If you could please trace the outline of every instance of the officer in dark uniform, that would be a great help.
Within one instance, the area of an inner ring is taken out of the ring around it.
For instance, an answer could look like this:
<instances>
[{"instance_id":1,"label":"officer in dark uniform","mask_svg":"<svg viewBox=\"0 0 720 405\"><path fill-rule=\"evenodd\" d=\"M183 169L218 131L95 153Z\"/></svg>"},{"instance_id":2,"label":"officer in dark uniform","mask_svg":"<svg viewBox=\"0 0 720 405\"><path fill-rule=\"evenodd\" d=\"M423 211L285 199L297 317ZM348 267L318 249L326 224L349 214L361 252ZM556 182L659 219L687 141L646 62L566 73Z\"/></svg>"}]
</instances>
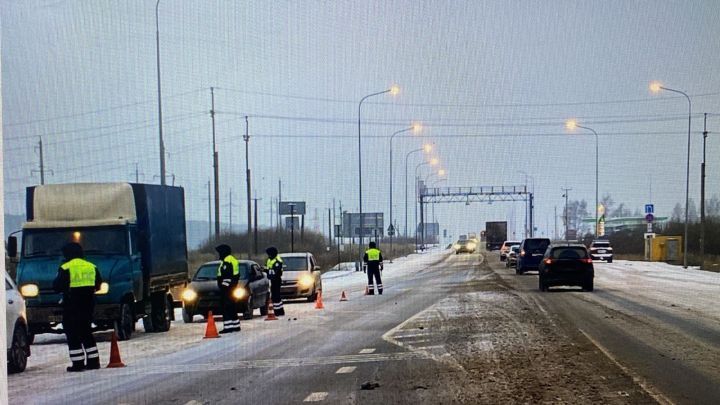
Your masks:
<instances>
[{"instance_id":1,"label":"officer in dark uniform","mask_svg":"<svg viewBox=\"0 0 720 405\"><path fill-rule=\"evenodd\" d=\"M275 315L279 316L283 316L285 315L283 303L281 296L281 291L283 268L283 260L279 257L277 248L273 247L268 247L266 251L268 258L266 262L266 267L269 279L271 283L271 298L273 305Z\"/></svg>"},{"instance_id":2,"label":"officer in dark uniform","mask_svg":"<svg viewBox=\"0 0 720 405\"><path fill-rule=\"evenodd\" d=\"M369 242L369 248L364 255L363 260L367 267L368 287L368 295L374 295L374 291L373 276L374 280L377 285L378 293L382 296L383 290L383 286L381 278L381 271L383 268L383 258L380 250L376 246L375 242Z\"/></svg>"},{"instance_id":3,"label":"officer in dark uniform","mask_svg":"<svg viewBox=\"0 0 720 405\"><path fill-rule=\"evenodd\" d=\"M85 260L82 246L73 242L65 245L61 250L66 261L58 269L57 275L53 283L54 290L63 294L62 302L63 312L63 328L67 338L68 347L72 366L67 368L67 372L76 372L88 369L100 369L100 364L98 350L92 332L92 322L95 304L95 292L101 288L102 278L96 266Z\"/></svg>"},{"instance_id":4,"label":"officer in dark uniform","mask_svg":"<svg viewBox=\"0 0 720 405\"><path fill-rule=\"evenodd\" d=\"M220 334L238 332L241 330L239 318L237 312L237 304L235 299L233 293L238 284L239 278L239 262L231 253L231 247L223 243L215 248L221 261L217 273L217 283L220 290L223 316L223 329L219 332Z\"/></svg>"}]
</instances>

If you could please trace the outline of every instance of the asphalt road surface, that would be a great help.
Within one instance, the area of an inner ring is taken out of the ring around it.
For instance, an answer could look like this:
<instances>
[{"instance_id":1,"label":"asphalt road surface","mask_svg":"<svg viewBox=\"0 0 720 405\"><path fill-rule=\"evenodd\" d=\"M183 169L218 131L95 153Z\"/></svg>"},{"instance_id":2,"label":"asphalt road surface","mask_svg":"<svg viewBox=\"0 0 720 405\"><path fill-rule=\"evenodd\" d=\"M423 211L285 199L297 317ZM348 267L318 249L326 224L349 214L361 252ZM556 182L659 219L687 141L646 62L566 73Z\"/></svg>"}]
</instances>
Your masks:
<instances>
[{"instance_id":1,"label":"asphalt road surface","mask_svg":"<svg viewBox=\"0 0 720 405\"><path fill-rule=\"evenodd\" d=\"M242 333L202 340L204 325L200 320L190 325L175 324L169 333L141 335L120 344L127 367L71 375L63 372L65 349L63 337L54 337L36 346L28 372L10 377L10 403L141 403L171 404L237 403L280 404L314 402L329 403L602 403L713 403L720 398L718 323L711 318L678 316L675 306L665 310L655 302L642 302L633 291L603 288L603 264L598 264L595 292L563 291L538 293L536 275L517 276L500 263L495 253L456 255L436 250L387 267L384 273L385 295L363 296L363 274L356 273L324 283L325 309L314 309L313 304L300 301L286 305L287 317L269 323L259 318L242 322ZM101 357L107 362L107 343L101 343ZM338 302L341 291L347 291L350 301Z\"/></svg>"}]
</instances>

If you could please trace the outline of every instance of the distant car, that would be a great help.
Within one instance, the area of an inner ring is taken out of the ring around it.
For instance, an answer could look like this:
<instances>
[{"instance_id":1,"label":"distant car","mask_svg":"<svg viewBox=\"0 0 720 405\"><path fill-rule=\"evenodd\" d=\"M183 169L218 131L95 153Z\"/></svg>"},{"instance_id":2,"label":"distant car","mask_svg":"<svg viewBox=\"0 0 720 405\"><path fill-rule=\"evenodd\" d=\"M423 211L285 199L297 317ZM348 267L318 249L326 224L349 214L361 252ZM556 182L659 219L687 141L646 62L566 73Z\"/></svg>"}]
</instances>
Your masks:
<instances>
[{"instance_id":1,"label":"distant car","mask_svg":"<svg viewBox=\"0 0 720 405\"><path fill-rule=\"evenodd\" d=\"M517 258L516 269L516 274L522 274L528 271L538 270L541 261L546 250L550 244L550 239L546 238L526 238L520 244L520 251Z\"/></svg>"},{"instance_id":2,"label":"distant car","mask_svg":"<svg viewBox=\"0 0 720 405\"><path fill-rule=\"evenodd\" d=\"M548 248L539 267L539 287L540 291L548 291L548 287L562 285L579 286L586 291L593 291L594 275L594 269L592 260L586 247L581 244L551 244Z\"/></svg>"},{"instance_id":3,"label":"distant car","mask_svg":"<svg viewBox=\"0 0 720 405\"><path fill-rule=\"evenodd\" d=\"M520 245L521 241L505 241L500 248L500 259L501 261L505 261L507 257L507 255L512 245Z\"/></svg>"},{"instance_id":4,"label":"distant car","mask_svg":"<svg viewBox=\"0 0 720 405\"><path fill-rule=\"evenodd\" d=\"M517 262L517 258L520 251L520 246L518 245L512 245L508 253L505 261L506 265L506 267L510 268L515 266Z\"/></svg>"},{"instance_id":5,"label":"distant car","mask_svg":"<svg viewBox=\"0 0 720 405\"><path fill-rule=\"evenodd\" d=\"M5 290L7 303L6 307L7 363L8 372L13 373L18 373L25 370L27 363L27 359L30 355L30 343L28 333L28 328L25 303L15 284L5 272Z\"/></svg>"},{"instance_id":6,"label":"distant car","mask_svg":"<svg viewBox=\"0 0 720 405\"><path fill-rule=\"evenodd\" d=\"M205 318L210 310L215 315L222 315L220 290L217 284L217 271L221 261L211 261L201 265L182 294L183 309L182 314L184 323L192 323L194 315L201 315ZM247 260L239 260L240 281L233 297L237 300L237 312L242 313L244 319L252 319L254 309L259 309L262 316L268 314L266 305L269 295L269 281L262 269L257 263Z\"/></svg>"},{"instance_id":7,"label":"distant car","mask_svg":"<svg viewBox=\"0 0 720 405\"><path fill-rule=\"evenodd\" d=\"M283 261L284 265L282 280L281 293L282 298L306 298L310 302L315 301L317 297L318 292L322 290L322 285L321 270L312 254L307 252L299 253L283 253L279 255Z\"/></svg>"},{"instance_id":8,"label":"distant car","mask_svg":"<svg viewBox=\"0 0 720 405\"><path fill-rule=\"evenodd\" d=\"M613 259L613 248L608 240L599 239L592 242L590 246L590 255L593 260L602 260L608 263L612 263Z\"/></svg>"},{"instance_id":9,"label":"distant car","mask_svg":"<svg viewBox=\"0 0 720 405\"><path fill-rule=\"evenodd\" d=\"M459 240L453 245L453 249L454 249L456 254L465 253L470 253L470 254L474 253L477 247L476 243L470 240Z\"/></svg>"}]
</instances>

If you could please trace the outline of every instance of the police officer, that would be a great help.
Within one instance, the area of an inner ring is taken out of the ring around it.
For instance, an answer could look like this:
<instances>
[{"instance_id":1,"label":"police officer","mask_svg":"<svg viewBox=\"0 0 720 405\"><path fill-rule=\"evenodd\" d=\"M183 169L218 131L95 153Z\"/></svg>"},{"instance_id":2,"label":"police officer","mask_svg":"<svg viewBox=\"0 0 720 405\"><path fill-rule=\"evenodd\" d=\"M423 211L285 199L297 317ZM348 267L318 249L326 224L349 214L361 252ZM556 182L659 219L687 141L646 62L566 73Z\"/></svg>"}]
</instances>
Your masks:
<instances>
[{"instance_id":1,"label":"police officer","mask_svg":"<svg viewBox=\"0 0 720 405\"><path fill-rule=\"evenodd\" d=\"M215 248L221 262L217 271L217 283L220 290L223 318L223 329L218 333L231 333L240 331L240 321L237 312L237 306L236 301L233 296L233 292L238 285L239 277L239 262L231 253L231 247L225 244L221 244Z\"/></svg>"},{"instance_id":2,"label":"police officer","mask_svg":"<svg viewBox=\"0 0 720 405\"><path fill-rule=\"evenodd\" d=\"M58 269L57 275L53 283L54 290L63 294L62 302L63 312L63 328L67 338L70 359L73 365L67 368L67 372L78 372L87 369L100 369L100 364L98 350L92 332L92 322L95 303L95 292L100 289L102 281L101 276L96 266L85 260L82 247L77 243L72 242L65 245L62 250L65 261Z\"/></svg>"},{"instance_id":3,"label":"police officer","mask_svg":"<svg viewBox=\"0 0 720 405\"><path fill-rule=\"evenodd\" d=\"M266 262L266 267L269 278L271 282L271 297L275 315L279 316L283 316L285 315L283 303L281 296L281 291L283 268L283 260L279 257L277 248L273 247L268 247L266 251L268 258Z\"/></svg>"},{"instance_id":4,"label":"police officer","mask_svg":"<svg viewBox=\"0 0 720 405\"><path fill-rule=\"evenodd\" d=\"M374 291L373 276L374 280L377 285L378 292L381 296L383 292L383 287L381 279L381 271L383 268L383 258L380 250L376 246L375 242L369 242L369 248L365 253L363 260L367 267L368 287L368 295L374 295Z\"/></svg>"}]
</instances>

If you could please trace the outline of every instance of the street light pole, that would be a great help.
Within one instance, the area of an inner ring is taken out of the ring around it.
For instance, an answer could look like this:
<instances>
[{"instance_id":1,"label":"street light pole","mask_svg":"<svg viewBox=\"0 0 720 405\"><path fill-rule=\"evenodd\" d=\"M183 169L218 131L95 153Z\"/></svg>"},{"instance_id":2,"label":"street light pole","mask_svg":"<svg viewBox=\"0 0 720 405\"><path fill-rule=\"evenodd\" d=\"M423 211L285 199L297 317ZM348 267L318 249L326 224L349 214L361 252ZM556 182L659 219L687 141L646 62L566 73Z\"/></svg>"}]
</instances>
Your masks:
<instances>
[{"instance_id":1,"label":"street light pole","mask_svg":"<svg viewBox=\"0 0 720 405\"><path fill-rule=\"evenodd\" d=\"M589 127L580 125L574 120L569 120L566 125L568 129L574 129L575 127L579 128L584 129L593 133L595 137L595 210L595 236L596 240L600 235L599 234L599 138L597 132L593 129Z\"/></svg>"},{"instance_id":2,"label":"street light pole","mask_svg":"<svg viewBox=\"0 0 720 405\"><path fill-rule=\"evenodd\" d=\"M417 212L418 203L422 204L422 200L420 198L420 181L418 173L418 169L423 166L432 164L429 162L422 162L416 165L415 172L415 181L416 187L415 194L418 201L415 205L415 243L417 248L418 242L418 234L417 229L419 224L418 219L418 210ZM422 218L422 210L423 208L422 205L420 206L421 214Z\"/></svg>"},{"instance_id":3,"label":"street light pole","mask_svg":"<svg viewBox=\"0 0 720 405\"><path fill-rule=\"evenodd\" d=\"M691 128L692 106L690 97L685 92L678 90L665 87L657 83L652 83L650 87L652 91L657 93L661 90L677 93L682 95L688 100L688 122L687 145L686 179L685 214L684 239L683 266L687 270L688 241L689 221L689 183L690 161L691 135Z\"/></svg>"},{"instance_id":4,"label":"street light pole","mask_svg":"<svg viewBox=\"0 0 720 405\"><path fill-rule=\"evenodd\" d=\"M390 188L389 192L390 206L389 212L390 220L390 227L394 228L393 215L393 153L392 142L395 136L401 133L414 130L416 126L412 126L395 132L390 136L390 147L389 149L390 157L389 161L390 165L389 169L390 179ZM394 229L390 236L390 249L392 255L393 249L393 238L395 231Z\"/></svg>"},{"instance_id":5,"label":"street light pole","mask_svg":"<svg viewBox=\"0 0 720 405\"><path fill-rule=\"evenodd\" d=\"M218 240L220 236L220 201L219 178L219 158L216 144L215 125L214 93L214 88L211 86L211 111L210 111L212 123L212 136L213 158L214 181L215 213L215 236Z\"/></svg>"},{"instance_id":6,"label":"street light pole","mask_svg":"<svg viewBox=\"0 0 720 405\"><path fill-rule=\"evenodd\" d=\"M156 56L157 78L158 106L159 141L160 163L160 173L161 185L166 185L166 174L165 151L163 138L162 117L161 90L160 54L159 47L159 4L160 0L157 0L156 5Z\"/></svg>"},{"instance_id":7,"label":"street light pole","mask_svg":"<svg viewBox=\"0 0 720 405\"><path fill-rule=\"evenodd\" d=\"M408 238L408 195L409 197L408 188L408 159L410 155L424 150L424 148L418 148L407 153L405 159L405 237Z\"/></svg>"},{"instance_id":8,"label":"street light pole","mask_svg":"<svg viewBox=\"0 0 720 405\"><path fill-rule=\"evenodd\" d=\"M572 189L568 188L564 188L562 189L564 192L563 196L565 199L565 207L564 211L565 223L565 240L568 241L569 239L568 235L569 223L568 219L569 219L568 205L569 193Z\"/></svg>"},{"instance_id":9,"label":"street light pole","mask_svg":"<svg viewBox=\"0 0 720 405\"><path fill-rule=\"evenodd\" d=\"M706 151L706 142L708 134L707 127L707 112L704 115L703 145L703 159L701 165L701 203L700 207L701 215L701 225L700 248L700 256L704 261L705 249L705 195Z\"/></svg>"}]
</instances>

